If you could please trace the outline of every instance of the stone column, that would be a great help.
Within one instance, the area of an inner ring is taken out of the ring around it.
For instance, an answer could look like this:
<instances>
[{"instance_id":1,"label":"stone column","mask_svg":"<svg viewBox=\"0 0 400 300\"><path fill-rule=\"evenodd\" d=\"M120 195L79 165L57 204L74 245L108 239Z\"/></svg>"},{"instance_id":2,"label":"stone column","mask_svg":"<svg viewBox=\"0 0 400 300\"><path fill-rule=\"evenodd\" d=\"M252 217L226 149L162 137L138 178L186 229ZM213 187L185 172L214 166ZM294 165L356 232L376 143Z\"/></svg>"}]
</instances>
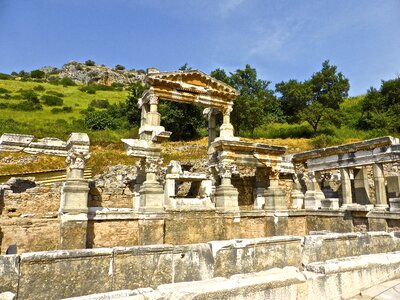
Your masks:
<instances>
[{"instance_id":1,"label":"stone column","mask_svg":"<svg viewBox=\"0 0 400 300\"><path fill-rule=\"evenodd\" d=\"M156 133L164 131L166 129L160 125L160 119L161 121L160 113L158 113L158 98L156 94L150 89L144 93L143 97L139 101L139 105L142 109L141 122L141 126L139 130L140 139L147 140L151 140Z\"/></svg>"},{"instance_id":2,"label":"stone column","mask_svg":"<svg viewBox=\"0 0 400 300\"><path fill-rule=\"evenodd\" d=\"M232 161L222 160L218 165L218 172L221 179L221 184L216 187L215 198L216 209L222 211L239 211L238 198L238 192L236 188L231 184L231 179L232 173L236 170L236 166L234 165Z\"/></svg>"},{"instance_id":3,"label":"stone column","mask_svg":"<svg viewBox=\"0 0 400 300\"><path fill-rule=\"evenodd\" d=\"M234 130L233 126L230 121L230 114L232 111L232 105L230 105L223 110L223 123L220 128L220 138L225 139L230 139L228 138L234 137Z\"/></svg>"},{"instance_id":4,"label":"stone column","mask_svg":"<svg viewBox=\"0 0 400 300\"><path fill-rule=\"evenodd\" d=\"M375 163L373 166L373 171L375 190L376 199L376 203L375 208L379 210L386 210L388 207L385 185L385 180L384 176L383 165L379 163Z\"/></svg>"},{"instance_id":5,"label":"stone column","mask_svg":"<svg viewBox=\"0 0 400 300\"><path fill-rule=\"evenodd\" d=\"M161 166L162 160L160 157L146 157L145 161L145 165L146 179L141 186L140 191L140 205L139 210L145 212L149 211L156 212L160 212L164 210L163 206L164 198L164 193L162 185L157 181L157 174L159 171Z\"/></svg>"},{"instance_id":6,"label":"stone column","mask_svg":"<svg viewBox=\"0 0 400 300\"><path fill-rule=\"evenodd\" d=\"M60 249L79 249L86 248L87 229L88 195L89 190L88 183L84 178L85 161L90 157L89 150L89 138L86 134L72 133L67 142L68 155L66 160L67 168L66 180L63 185L61 191L61 200L59 213L60 215Z\"/></svg>"},{"instance_id":7,"label":"stone column","mask_svg":"<svg viewBox=\"0 0 400 300\"><path fill-rule=\"evenodd\" d=\"M299 181L298 178L297 174L294 174L293 183L293 188L291 193L292 203L293 208L300 209L302 209L304 205L304 195L301 190L301 186Z\"/></svg>"},{"instance_id":8,"label":"stone column","mask_svg":"<svg viewBox=\"0 0 400 300\"><path fill-rule=\"evenodd\" d=\"M340 170L341 178L342 198L342 207L345 208L352 205L352 192L351 187L350 172L349 168L341 168Z\"/></svg>"},{"instance_id":9,"label":"stone column","mask_svg":"<svg viewBox=\"0 0 400 300\"><path fill-rule=\"evenodd\" d=\"M303 174L303 178L305 182L307 189L307 190L305 194L304 203L305 209L317 209L321 207L321 200L325 199L325 197L321 190L319 185L316 179L316 177L315 173L311 171Z\"/></svg>"},{"instance_id":10,"label":"stone column","mask_svg":"<svg viewBox=\"0 0 400 300\"><path fill-rule=\"evenodd\" d=\"M266 168L258 168L257 166L255 173L255 178L256 182L255 183L255 187L253 191L254 203L254 209L261 209L264 207L265 203L265 194L264 196L266 185Z\"/></svg>"},{"instance_id":11,"label":"stone column","mask_svg":"<svg viewBox=\"0 0 400 300\"><path fill-rule=\"evenodd\" d=\"M355 197L356 203L359 204L363 205L370 204L369 188L368 177L368 172L366 168L367 167L361 167L361 169L354 169L355 173L354 179Z\"/></svg>"},{"instance_id":12,"label":"stone column","mask_svg":"<svg viewBox=\"0 0 400 300\"><path fill-rule=\"evenodd\" d=\"M141 158L136 163L136 170L137 174L134 186L133 197L133 209L135 210L139 210L140 206L140 189L142 185L146 178L145 167L145 159Z\"/></svg>"},{"instance_id":13,"label":"stone column","mask_svg":"<svg viewBox=\"0 0 400 300\"><path fill-rule=\"evenodd\" d=\"M272 168L271 168L268 175L269 177L269 186L266 190L264 194L265 200L265 204L264 209L269 210L283 210L287 209L287 207L285 201L285 194L283 190L279 187L279 177L280 173L278 169Z\"/></svg>"}]
</instances>

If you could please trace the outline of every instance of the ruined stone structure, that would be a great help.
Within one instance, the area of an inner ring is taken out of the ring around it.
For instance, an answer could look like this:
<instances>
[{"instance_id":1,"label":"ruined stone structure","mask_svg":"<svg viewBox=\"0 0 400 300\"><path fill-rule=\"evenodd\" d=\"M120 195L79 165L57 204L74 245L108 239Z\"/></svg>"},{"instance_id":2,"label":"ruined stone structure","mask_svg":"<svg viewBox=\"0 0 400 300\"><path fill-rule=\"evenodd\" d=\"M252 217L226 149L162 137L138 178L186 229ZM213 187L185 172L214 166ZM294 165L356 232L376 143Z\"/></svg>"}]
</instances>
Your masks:
<instances>
[{"instance_id":1,"label":"ruined stone structure","mask_svg":"<svg viewBox=\"0 0 400 300\"><path fill-rule=\"evenodd\" d=\"M138 102L142 112L138 139L123 139L128 155L138 158L136 164L117 176L118 188L107 188L106 183L84 180L85 162L90 156L88 135L81 133L72 133L67 141L49 138L36 141L29 135L3 134L0 139L0 151L17 151L66 157L66 178L61 187L28 186L17 190L12 183L0 185L0 237L1 253L14 252L19 254L0 256L0 273L6 280L0 282L0 294L8 291L22 300L30 293L49 299L120 290L115 296L146 294L157 299L179 297L190 292L201 300L229 295L234 299L245 293L250 298L283 295L287 298L305 299L316 293L327 299L326 290L335 290L334 297L352 296L346 282L352 278L360 283L356 289L375 282L372 274L390 273L389 279L398 277L400 243L397 237L400 226L400 141L392 137L385 137L344 145L286 155L287 148L243 141L234 136L230 115L238 91L199 71L162 72L150 68L145 79L150 87ZM162 167L161 143L169 138L171 132L161 126L158 105L160 99L207 106L203 113L208 120L209 134L207 171L186 170L177 160ZM55 290L49 291L47 278L53 270ZM187 196L183 198L178 188L190 183ZM223 116L223 122L218 131L216 119L220 112ZM177 282L200 281L197 290L190 284ZM336 259L365 254L362 258ZM55 250L42 253L25 253L39 250ZM348 234L324 235L325 231Z\"/></svg>"}]
</instances>

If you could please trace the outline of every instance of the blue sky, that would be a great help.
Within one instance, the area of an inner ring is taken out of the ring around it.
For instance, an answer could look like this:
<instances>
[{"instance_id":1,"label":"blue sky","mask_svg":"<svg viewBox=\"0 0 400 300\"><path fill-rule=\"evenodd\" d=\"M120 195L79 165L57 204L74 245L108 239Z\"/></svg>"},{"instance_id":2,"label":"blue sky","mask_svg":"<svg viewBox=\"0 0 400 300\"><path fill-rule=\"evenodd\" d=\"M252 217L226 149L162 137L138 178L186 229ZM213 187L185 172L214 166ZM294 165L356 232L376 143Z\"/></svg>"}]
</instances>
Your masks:
<instances>
[{"instance_id":1,"label":"blue sky","mask_svg":"<svg viewBox=\"0 0 400 300\"><path fill-rule=\"evenodd\" d=\"M174 0L0 0L0 72L9 73L13 71L30 70L49 65L60 67L70 60L83 61L90 59L112 67L120 63L128 68L141 69L156 67L163 71L176 70L186 62L193 68L209 72L217 68L222 68L231 72L248 64L257 69L260 78L271 81L273 88L275 83L291 79L304 80L321 69L322 62L328 58L351 81L350 95L362 94L371 86L379 87L381 79L388 80L400 75L400 0L375 1L371 0L292 1L242 0L206 0L202 1Z\"/></svg>"}]
</instances>

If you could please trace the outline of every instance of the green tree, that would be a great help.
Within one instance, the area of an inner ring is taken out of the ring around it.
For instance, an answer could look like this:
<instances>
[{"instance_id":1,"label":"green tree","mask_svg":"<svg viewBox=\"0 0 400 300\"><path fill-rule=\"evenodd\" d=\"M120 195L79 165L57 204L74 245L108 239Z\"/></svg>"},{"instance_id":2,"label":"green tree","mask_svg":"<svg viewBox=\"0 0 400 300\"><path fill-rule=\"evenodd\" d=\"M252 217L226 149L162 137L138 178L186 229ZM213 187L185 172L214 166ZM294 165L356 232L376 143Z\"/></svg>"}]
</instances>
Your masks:
<instances>
[{"instance_id":1,"label":"green tree","mask_svg":"<svg viewBox=\"0 0 400 300\"><path fill-rule=\"evenodd\" d=\"M279 98L285 119L289 123L296 123L300 121L299 112L307 107L307 103L312 99L312 88L310 82L299 82L296 80L290 80L287 82L281 82L275 85L275 90L281 95Z\"/></svg>"},{"instance_id":2,"label":"green tree","mask_svg":"<svg viewBox=\"0 0 400 300\"><path fill-rule=\"evenodd\" d=\"M125 70L125 66L118 64L115 66L115 70L122 70L120 71Z\"/></svg>"},{"instance_id":3,"label":"green tree","mask_svg":"<svg viewBox=\"0 0 400 300\"><path fill-rule=\"evenodd\" d=\"M334 109L339 109L339 106L344 100L348 95L348 93L350 86L349 81L341 72L337 73L337 67L329 65L329 60L327 60L322 63L322 70L313 74L308 82L311 86L313 95L312 100L321 103L324 107L328 107Z\"/></svg>"},{"instance_id":4,"label":"green tree","mask_svg":"<svg viewBox=\"0 0 400 300\"><path fill-rule=\"evenodd\" d=\"M40 70L34 70L30 72L30 77L33 78L41 79L45 77L45 72Z\"/></svg>"},{"instance_id":5,"label":"green tree","mask_svg":"<svg viewBox=\"0 0 400 300\"><path fill-rule=\"evenodd\" d=\"M306 99L307 107L302 109L299 113L300 120L308 122L312 127L316 136L318 128L321 123L332 124L338 127L341 123L341 119L342 115L340 111L340 105L348 95L348 91L350 87L348 79L340 72L338 74L336 66L331 66L328 60L323 62L321 71L314 73L308 81L304 82L305 85L309 85L312 91L311 97L310 99Z\"/></svg>"},{"instance_id":6,"label":"green tree","mask_svg":"<svg viewBox=\"0 0 400 300\"><path fill-rule=\"evenodd\" d=\"M280 118L281 114L280 106L272 90L269 89L269 81L258 79L256 69L247 64L244 70L237 69L235 73L231 73L230 80L231 85L240 92L240 96L235 100L231 117L232 123L238 136L241 130L248 130L252 136L256 127L262 124L276 121Z\"/></svg>"},{"instance_id":7,"label":"green tree","mask_svg":"<svg viewBox=\"0 0 400 300\"><path fill-rule=\"evenodd\" d=\"M400 122L398 117L400 114L400 76L399 78L382 82L380 89L380 91L372 87L368 90L366 95L362 103L362 115L358 123L358 127L365 129L381 129L393 132L400 132Z\"/></svg>"},{"instance_id":8,"label":"green tree","mask_svg":"<svg viewBox=\"0 0 400 300\"><path fill-rule=\"evenodd\" d=\"M90 59L88 60L86 60L85 63L86 66L95 66L96 65L95 61L94 61Z\"/></svg>"}]
</instances>

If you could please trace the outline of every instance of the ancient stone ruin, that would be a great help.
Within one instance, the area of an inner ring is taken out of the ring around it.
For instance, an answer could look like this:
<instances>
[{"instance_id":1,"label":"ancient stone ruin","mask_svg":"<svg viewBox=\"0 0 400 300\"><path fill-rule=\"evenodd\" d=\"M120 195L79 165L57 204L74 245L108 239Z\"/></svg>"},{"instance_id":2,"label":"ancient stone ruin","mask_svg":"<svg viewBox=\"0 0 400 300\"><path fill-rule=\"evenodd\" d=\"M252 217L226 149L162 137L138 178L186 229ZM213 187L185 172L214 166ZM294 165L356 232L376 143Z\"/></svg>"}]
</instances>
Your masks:
<instances>
[{"instance_id":1,"label":"ancient stone ruin","mask_svg":"<svg viewBox=\"0 0 400 300\"><path fill-rule=\"evenodd\" d=\"M73 297L84 299L105 299L129 297L133 299L209 299L224 298L237 299L278 297L288 299L337 299L355 296L367 287L400 276L400 243L398 231L400 227L400 139L386 137L288 155L283 147L243 141L234 135L230 114L238 92L229 86L199 71L160 72L150 68L145 79L149 86L138 103L142 113L138 139L122 139L128 154L138 159L135 166L117 166L89 181L84 178L85 164L90 157L90 141L85 133L72 133L67 141L51 138L36 140L31 135L3 134L0 139L0 151L66 156L66 176L62 185L44 186L27 179L14 179L0 185L0 299L59 299ZM190 170L176 160L164 166L161 155L161 145L172 133L160 125L159 99L205 106L204 115L208 121L208 160L202 170ZM217 127L217 114L222 114L222 126ZM105 292L101 295L81 296Z\"/></svg>"}]
</instances>

